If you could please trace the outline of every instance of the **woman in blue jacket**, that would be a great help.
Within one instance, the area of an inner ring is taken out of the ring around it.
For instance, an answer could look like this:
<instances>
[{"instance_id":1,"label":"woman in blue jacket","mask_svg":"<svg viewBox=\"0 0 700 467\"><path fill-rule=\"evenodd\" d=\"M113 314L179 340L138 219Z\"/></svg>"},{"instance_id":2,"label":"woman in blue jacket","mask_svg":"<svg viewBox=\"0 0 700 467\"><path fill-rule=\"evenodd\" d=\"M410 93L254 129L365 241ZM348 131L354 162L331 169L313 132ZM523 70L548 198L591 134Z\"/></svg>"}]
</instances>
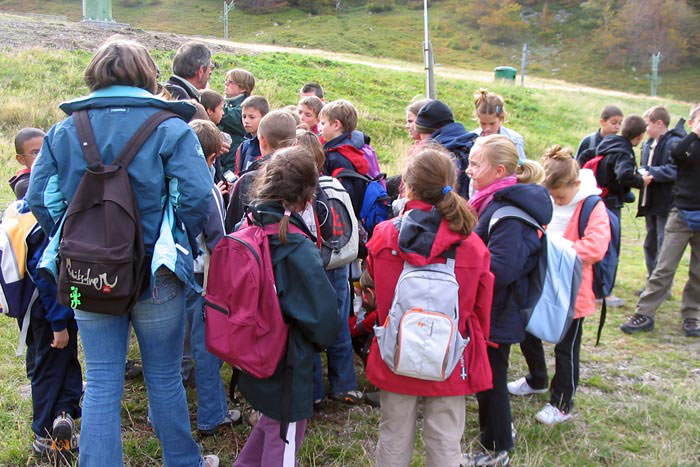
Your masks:
<instances>
[{"instance_id":1,"label":"woman in blue jacket","mask_svg":"<svg viewBox=\"0 0 700 467\"><path fill-rule=\"evenodd\" d=\"M180 375L180 365L184 335L184 304L183 281L191 281L193 255L186 237L199 235L206 220L212 183L197 137L185 122L194 114L194 106L185 102L167 102L153 95L156 89L156 66L145 47L133 41L113 40L100 47L85 70L85 81L93 94L60 105L68 117L52 127L45 139L32 173L26 199L44 231L60 239L61 221L86 168L72 113L87 109L101 158L106 165L112 162L128 140L149 116L160 110L169 110L180 116L162 122L141 148L127 169L140 217L147 264L151 265L150 286L129 313L119 316L74 310L85 355L87 386L83 404L79 462L82 467L123 465L120 419L129 322L133 323L139 342L152 422L163 449L163 461L166 466L219 466L217 456L202 457L199 446L192 438L187 403ZM56 241L47 248L41 263L55 270Z\"/></svg>"}]
</instances>

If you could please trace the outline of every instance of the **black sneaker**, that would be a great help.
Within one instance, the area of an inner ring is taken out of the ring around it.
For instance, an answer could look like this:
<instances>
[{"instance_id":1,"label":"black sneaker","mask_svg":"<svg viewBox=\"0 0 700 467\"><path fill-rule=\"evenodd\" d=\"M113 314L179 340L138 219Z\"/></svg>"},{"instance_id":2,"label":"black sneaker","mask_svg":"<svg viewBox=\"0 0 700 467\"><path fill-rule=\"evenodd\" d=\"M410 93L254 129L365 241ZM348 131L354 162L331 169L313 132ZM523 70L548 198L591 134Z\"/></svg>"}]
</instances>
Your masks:
<instances>
[{"instance_id":1,"label":"black sneaker","mask_svg":"<svg viewBox=\"0 0 700 467\"><path fill-rule=\"evenodd\" d=\"M508 452L504 450L505 451L485 451L472 454L463 454L463 458L461 463L461 467L477 467L481 466L500 467L506 467L511 466Z\"/></svg>"},{"instance_id":2,"label":"black sneaker","mask_svg":"<svg viewBox=\"0 0 700 467\"><path fill-rule=\"evenodd\" d=\"M629 317L627 321L620 326L620 329L624 332L628 334L632 334L643 331L651 331L654 327L654 319L647 316L635 313L635 314Z\"/></svg>"},{"instance_id":3,"label":"black sneaker","mask_svg":"<svg viewBox=\"0 0 700 467\"><path fill-rule=\"evenodd\" d=\"M687 337L700 337L700 320L696 318L687 318L683 320L683 329Z\"/></svg>"},{"instance_id":4,"label":"black sneaker","mask_svg":"<svg viewBox=\"0 0 700 467\"><path fill-rule=\"evenodd\" d=\"M128 380L132 380L142 376L143 372L143 368L138 361L127 359L125 367L125 378Z\"/></svg>"},{"instance_id":5,"label":"black sneaker","mask_svg":"<svg viewBox=\"0 0 700 467\"><path fill-rule=\"evenodd\" d=\"M330 394L329 398L335 400L344 402L348 404L354 405L359 404L363 401L363 395L362 391L356 390L353 390L341 393Z\"/></svg>"},{"instance_id":6,"label":"black sneaker","mask_svg":"<svg viewBox=\"0 0 700 467\"><path fill-rule=\"evenodd\" d=\"M373 392L365 392L364 395L364 399L366 403L372 407L376 407L374 408L380 407L380 393L379 391L375 391Z\"/></svg>"},{"instance_id":7,"label":"black sneaker","mask_svg":"<svg viewBox=\"0 0 700 467\"><path fill-rule=\"evenodd\" d=\"M210 436L216 434L220 428L227 426L233 426L242 423L242 415L240 411L235 409L227 411L223 421L218 425L212 428L208 429L198 429L200 435L206 436Z\"/></svg>"}]
</instances>

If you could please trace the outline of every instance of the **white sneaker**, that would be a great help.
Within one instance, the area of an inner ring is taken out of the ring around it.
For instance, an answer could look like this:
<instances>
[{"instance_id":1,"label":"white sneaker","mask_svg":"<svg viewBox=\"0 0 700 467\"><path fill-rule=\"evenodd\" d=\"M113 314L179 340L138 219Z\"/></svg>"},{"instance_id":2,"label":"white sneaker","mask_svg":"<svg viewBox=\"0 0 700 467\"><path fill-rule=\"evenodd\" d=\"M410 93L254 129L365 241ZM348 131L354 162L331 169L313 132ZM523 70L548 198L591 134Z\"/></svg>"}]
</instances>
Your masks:
<instances>
[{"instance_id":1,"label":"white sneaker","mask_svg":"<svg viewBox=\"0 0 700 467\"><path fill-rule=\"evenodd\" d=\"M552 425L560 423L565 421L571 418L571 414L561 412L558 408L548 403L545 407L536 414L536 420L544 424L548 425Z\"/></svg>"},{"instance_id":2,"label":"white sneaker","mask_svg":"<svg viewBox=\"0 0 700 467\"><path fill-rule=\"evenodd\" d=\"M530 386L527 382L525 376L515 381L508 383L507 386L509 393L516 396L524 396L534 394L542 394L547 392L549 390L547 388L541 389L535 389Z\"/></svg>"},{"instance_id":3,"label":"white sneaker","mask_svg":"<svg viewBox=\"0 0 700 467\"><path fill-rule=\"evenodd\" d=\"M214 455L207 455L203 457L205 462L204 465L206 467L219 467L220 463L218 456Z\"/></svg>"}]
</instances>

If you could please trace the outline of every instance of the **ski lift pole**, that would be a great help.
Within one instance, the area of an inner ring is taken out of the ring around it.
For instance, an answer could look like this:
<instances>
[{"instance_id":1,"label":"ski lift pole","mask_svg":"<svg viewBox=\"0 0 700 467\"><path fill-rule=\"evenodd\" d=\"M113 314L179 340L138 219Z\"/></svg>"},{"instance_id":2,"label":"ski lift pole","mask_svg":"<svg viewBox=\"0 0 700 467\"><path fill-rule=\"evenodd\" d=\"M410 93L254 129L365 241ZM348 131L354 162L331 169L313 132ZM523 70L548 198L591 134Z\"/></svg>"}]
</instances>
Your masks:
<instances>
[{"instance_id":1,"label":"ski lift pole","mask_svg":"<svg viewBox=\"0 0 700 467\"><path fill-rule=\"evenodd\" d=\"M424 40L423 44L424 48L424 59L426 75L426 97L433 99L436 99L436 93L433 70L434 64L434 60L432 52L432 48L429 37L428 16L428 0L424 0Z\"/></svg>"},{"instance_id":2,"label":"ski lift pole","mask_svg":"<svg viewBox=\"0 0 700 467\"><path fill-rule=\"evenodd\" d=\"M526 72L527 58L527 45L525 42L523 45L522 52L521 73L521 87L524 86L524 81Z\"/></svg>"},{"instance_id":3,"label":"ski lift pole","mask_svg":"<svg viewBox=\"0 0 700 467\"><path fill-rule=\"evenodd\" d=\"M229 26L229 12L235 8L235 0L224 0L224 12L223 16L224 28L224 40L228 40Z\"/></svg>"},{"instance_id":4,"label":"ski lift pole","mask_svg":"<svg viewBox=\"0 0 700 467\"><path fill-rule=\"evenodd\" d=\"M661 52L656 52L658 53L652 55L651 60L651 96L653 97L657 96L657 87L661 80L658 76L659 63L662 57Z\"/></svg>"}]
</instances>

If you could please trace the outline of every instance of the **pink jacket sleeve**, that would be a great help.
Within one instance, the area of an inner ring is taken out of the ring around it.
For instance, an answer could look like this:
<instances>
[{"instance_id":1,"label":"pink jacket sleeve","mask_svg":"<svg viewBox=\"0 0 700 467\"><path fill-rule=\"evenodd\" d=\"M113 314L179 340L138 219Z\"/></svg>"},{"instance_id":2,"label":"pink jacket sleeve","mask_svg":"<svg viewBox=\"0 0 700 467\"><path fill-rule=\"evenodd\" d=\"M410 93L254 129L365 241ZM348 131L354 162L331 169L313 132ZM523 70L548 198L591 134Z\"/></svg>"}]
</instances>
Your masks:
<instances>
[{"instance_id":1,"label":"pink jacket sleeve","mask_svg":"<svg viewBox=\"0 0 700 467\"><path fill-rule=\"evenodd\" d=\"M594 264L600 261L605 256L610 240L610 226L608 214L603 202L599 202L592 211L587 225L582 238L575 238L573 246L582 262L584 266ZM576 237L578 237L578 224L580 217L580 212L581 204L577 210L577 215L571 219L576 221L575 230Z\"/></svg>"}]
</instances>

